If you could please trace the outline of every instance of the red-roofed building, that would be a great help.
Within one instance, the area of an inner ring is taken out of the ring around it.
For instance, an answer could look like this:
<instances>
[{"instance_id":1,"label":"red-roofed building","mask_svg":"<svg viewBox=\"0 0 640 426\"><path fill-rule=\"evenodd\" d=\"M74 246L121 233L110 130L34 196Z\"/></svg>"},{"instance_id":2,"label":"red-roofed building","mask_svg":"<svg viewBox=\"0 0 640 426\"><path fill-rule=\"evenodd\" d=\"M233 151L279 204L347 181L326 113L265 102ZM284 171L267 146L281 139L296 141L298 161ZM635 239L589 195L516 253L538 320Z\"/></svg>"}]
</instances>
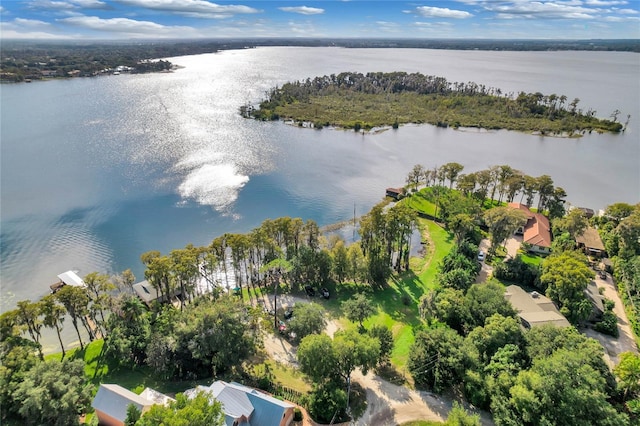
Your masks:
<instances>
[{"instance_id":1,"label":"red-roofed building","mask_svg":"<svg viewBox=\"0 0 640 426\"><path fill-rule=\"evenodd\" d=\"M517 234L523 234L523 243L528 244L527 249L532 252L543 254L547 254L551 252L551 231L549 219L540 213L532 213L527 206L519 203L509 203L509 207L521 210L527 215L527 222L524 227L516 231Z\"/></svg>"}]
</instances>

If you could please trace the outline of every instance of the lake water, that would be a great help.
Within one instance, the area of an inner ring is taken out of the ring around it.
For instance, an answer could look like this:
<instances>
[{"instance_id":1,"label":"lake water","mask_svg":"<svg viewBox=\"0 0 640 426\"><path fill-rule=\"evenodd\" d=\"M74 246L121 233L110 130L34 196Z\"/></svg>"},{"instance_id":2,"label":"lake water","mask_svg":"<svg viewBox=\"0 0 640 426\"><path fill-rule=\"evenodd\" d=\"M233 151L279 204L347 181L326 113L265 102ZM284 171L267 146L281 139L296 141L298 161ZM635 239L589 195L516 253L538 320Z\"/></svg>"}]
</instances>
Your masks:
<instances>
[{"instance_id":1,"label":"lake water","mask_svg":"<svg viewBox=\"0 0 640 426\"><path fill-rule=\"evenodd\" d=\"M83 275L93 271L115 273L131 267L138 279L144 279L139 254L152 249L165 253L190 243L204 245L223 232L247 232L267 218L289 216L315 220L321 225L352 218L354 206L360 215L381 199L387 186L399 186L415 163L431 167L454 161L465 165L465 173L505 163L534 176L548 174L567 191L571 204L599 209L617 201L637 203L640 199L640 54L609 52L502 52L384 49L299 48L260 48L169 59L183 68L168 74L127 75L1 86L1 204L0 267L2 311L13 307L18 300L40 298L63 270L76 269ZM458 131L427 126L407 126L373 135L326 129L319 131L242 119L237 108L248 102L257 103L268 89L283 82L345 71L407 71L446 77L450 81L473 81L509 92L539 92L579 98L582 109L595 108L602 117L619 108L623 122L631 114L629 129L622 135L588 135L579 139L546 138L511 132Z\"/></svg>"}]
</instances>

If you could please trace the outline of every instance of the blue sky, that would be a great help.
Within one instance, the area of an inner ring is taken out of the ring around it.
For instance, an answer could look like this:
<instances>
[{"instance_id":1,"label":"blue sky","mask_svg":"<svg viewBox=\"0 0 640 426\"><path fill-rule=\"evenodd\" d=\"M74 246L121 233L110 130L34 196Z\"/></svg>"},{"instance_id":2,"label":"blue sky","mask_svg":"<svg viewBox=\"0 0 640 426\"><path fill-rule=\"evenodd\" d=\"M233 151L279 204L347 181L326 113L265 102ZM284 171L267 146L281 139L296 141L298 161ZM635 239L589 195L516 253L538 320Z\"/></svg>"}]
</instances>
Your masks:
<instances>
[{"instance_id":1,"label":"blue sky","mask_svg":"<svg viewBox=\"0 0 640 426\"><path fill-rule=\"evenodd\" d=\"M164 0L3 0L0 4L0 38L5 39L137 39L293 37L425 38L572 39L609 38L640 38L640 0L480 0L414 1L293 1L262 1Z\"/></svg>"}]
</instances>

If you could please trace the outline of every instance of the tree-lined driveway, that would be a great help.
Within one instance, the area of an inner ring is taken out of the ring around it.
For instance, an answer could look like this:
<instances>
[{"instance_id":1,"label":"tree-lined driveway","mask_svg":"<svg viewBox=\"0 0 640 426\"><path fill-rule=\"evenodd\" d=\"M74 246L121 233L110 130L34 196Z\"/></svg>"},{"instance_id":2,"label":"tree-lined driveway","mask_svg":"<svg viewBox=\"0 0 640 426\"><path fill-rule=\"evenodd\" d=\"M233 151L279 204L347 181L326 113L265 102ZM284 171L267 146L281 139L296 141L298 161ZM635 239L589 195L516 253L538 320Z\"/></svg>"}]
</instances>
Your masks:
<instances>
[{"instance_id":1,"label":"tree-lined driveway","mask_svg":"<svg viewBox=\"0 0 640 426\"><path fill-rule=\"evenodd\" d=\"M595 280L597 287L604 289L603 296L615 302L614 311L618 318L617 324L619 333L619 337L617 338L600 333L590 329L585 330L586 335L599 341L605 349L605 359L612 368L619 363L619 354L629 351L637 354L638 350L630 324L617 290L612 278L608 274L606 280L596 276Z\"/></svg>"},{"instance_id":2,"label":"tree-lined driveway","mask_svg":"<svg viewBox=\"0 0 640 426\"><path fill-rule=\"evenodd\" d=\"M476 278L476 283L481 283L486 282L489 277L492 273L493 269L491 265L487 264L486 260L481 263L481 269L478 274ZM479 244L479 251L485 252L485 257L490 248L491 244L490 239L482 239Z\"/></svg>"}]
</instances>

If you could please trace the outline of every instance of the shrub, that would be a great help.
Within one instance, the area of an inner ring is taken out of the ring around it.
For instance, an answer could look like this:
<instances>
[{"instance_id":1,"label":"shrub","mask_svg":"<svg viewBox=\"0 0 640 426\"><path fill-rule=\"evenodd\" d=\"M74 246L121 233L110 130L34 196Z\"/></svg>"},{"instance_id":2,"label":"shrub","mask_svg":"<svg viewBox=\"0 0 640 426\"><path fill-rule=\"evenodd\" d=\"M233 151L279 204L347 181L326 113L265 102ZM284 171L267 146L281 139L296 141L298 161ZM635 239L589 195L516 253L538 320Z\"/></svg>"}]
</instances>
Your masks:
<instances>
[{"instance_id":1,"label":"shrub","mask_svg":"<svg viewBox=\"0 0 640 426\"><path fill-rule=\"evenodd\" d=\"M302 421L303 419L302 410L301 412L300 408L296 407L294 410L294 414L293 421L299 422L297 421Z\"/></svg>"},{"instance_id":2,"label":"shrub","mask_svg":"<svg viewBox=\"0 0 640 426\"><path fill-rule=\"evenodd\" d=\"M619 337L619 331L617 325L617 318L616 314L609 310L604 313L601 321L595 324L594 329L599 332L615 337Z\"/></svg>"}]
</instances>

